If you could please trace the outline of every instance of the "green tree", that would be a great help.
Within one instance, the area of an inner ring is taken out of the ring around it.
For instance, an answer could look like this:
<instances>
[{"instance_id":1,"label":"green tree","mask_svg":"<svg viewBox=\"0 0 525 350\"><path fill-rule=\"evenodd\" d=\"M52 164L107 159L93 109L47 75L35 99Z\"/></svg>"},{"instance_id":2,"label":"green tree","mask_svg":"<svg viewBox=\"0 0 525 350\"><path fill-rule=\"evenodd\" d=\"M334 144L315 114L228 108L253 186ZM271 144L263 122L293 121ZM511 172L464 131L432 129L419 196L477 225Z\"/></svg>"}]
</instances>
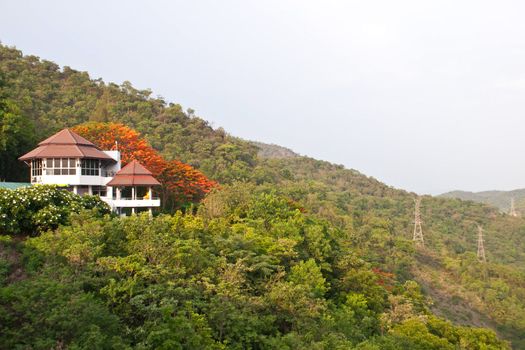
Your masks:
<instances>
[{"instance_id":1,"label":"green tree","mask_svg":"<svg viewBox=\"0 0 525 350\"><path fill-rule=\"evenodd\" d=\"M14 101L8 98L8 89L4 78L0 74L0 181L29 181L29 170L24 164L18 161L18 157L31 150L35 143L35 135L33 125L27 117L22 116L20 111Z\"/></svg>"}]
</instances>

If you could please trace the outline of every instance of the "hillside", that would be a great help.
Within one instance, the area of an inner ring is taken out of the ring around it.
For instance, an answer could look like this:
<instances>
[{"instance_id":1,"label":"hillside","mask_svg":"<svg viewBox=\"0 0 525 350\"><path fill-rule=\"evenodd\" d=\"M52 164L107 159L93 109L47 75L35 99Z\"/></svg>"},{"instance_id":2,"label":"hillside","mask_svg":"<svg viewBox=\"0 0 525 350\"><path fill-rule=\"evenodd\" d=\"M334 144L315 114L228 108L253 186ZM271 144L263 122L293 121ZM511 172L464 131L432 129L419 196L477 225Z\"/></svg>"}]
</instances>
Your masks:
<instances>
[{"instance_id":1,"label":"hillside","mask_svg":"<svg viewBox=\"0 0 525 350\"><path fill-rule=\"evenodd\" d=\"M93 297L97 308L111 307L104 312L108 320L115 316L139 338L143 332L154 332L159 337L179 323L194 330L200 328L207 339L236 341L254 348L274 348L278 345L320 342L317 348L330 348L330 341L346 337L362 349L417 348L399 345L429 331L428 339L445 344L440 347L421 345L417 349L455 349L452 339L445 340L446 328L459 340L460 334L477 339L468 328L455 328L433 318L430 310L459 324L493 328L502 338L511 340L515 349L525 349L525 219L510 217L487 205L454 199L425 196L422 203L423 228L426 241L425 249L415 249L411 241L415 194L390 187L355 170L295 154L286 149L249 142L212 127L191 110L184 111L180 105L152 97L151 91L136 90L128 81L119 85L92 78L86 73L23 54L16 49L0 46L0 69L6 83L2 92L17 106L19 115L31 125L33 132L19 148L33 147L37 141L63 128L90 121L123 123L138 130L165 158L187 162L221 184L221 190L206 198L195 217L190 213L172 218L159 217L151 229L142 219L102 222L81 218L74 222L72 228L65 227L28 241L30 248L38 250L44 257L26 257L29 269L39 265L34 260L44 261L43 266L26 284L36 283L36 279L71 282L72 276L55 274L54 270L73 271L82 278L71 285L81 296L78 308ZM484 225L488 264L480 264L476 258L476 224ZM360 333L343 335L330 321L335 319ZM10 172L0 169L8 180L24 180L25 172ZM158 247L158 258L148 250L163 242L176 245L175 251ZM184 310L185 321L169 319L170 309ZM262 311L271 307L276 307L275 317ZM3 155L13 161L17 155L3 151ZM203 303L189 309L183 302ZM426 294L422 297L414 280L420 284ZM143 243L138 237L141 231L148 236ZM460 349L483 349L470 344ZM170 284L179 277L184 285ZM311 294L302 295L306 283ZM232 312L236 319L223 318ZM89 235L92 229L98 234L95 238ZM177 238L164 233L173 230ZM10 280L6 288L16 289ZM152 317L140 319L141 312ZM83 288L87 288L90 296L84 296ZM163 302L170 306L160 311ZM172 259L182 259L179 266ZM88 252L77 251L87 246ZM131 295L135 287L140 293Z\"/></svg>"},{"instance_id":2,"label":"hillside","mask_svg":"<svg viewBox=\"0 0 525 350\"><path fill-rule=\"evenodd\" d=\"M258 147L259 151L258 152L258 156L262 158L277 158L277 159L298 157L299 155L291 150L287 148L277 145L273 144L269 144L261 142L252 141L252 145L253 144Z\"/></svg>"},{"instance_id":3,"label":"hillside","mask_svg":"<svg viewBox=\"0 0 525 350\"><path fill-rule=\"evenodd\" d=\"M484 203L499 208L503 212L508 213L510 209L512 199L515 199L515 208L518 213L522 215L525 213L525 189L516 189L518 190L506 191L484 191L480 192L454 191L448 192L440 195L440 197L449 198L456 198L464 200L468 200L480 203Z\"/></svg>"}]
</instances>

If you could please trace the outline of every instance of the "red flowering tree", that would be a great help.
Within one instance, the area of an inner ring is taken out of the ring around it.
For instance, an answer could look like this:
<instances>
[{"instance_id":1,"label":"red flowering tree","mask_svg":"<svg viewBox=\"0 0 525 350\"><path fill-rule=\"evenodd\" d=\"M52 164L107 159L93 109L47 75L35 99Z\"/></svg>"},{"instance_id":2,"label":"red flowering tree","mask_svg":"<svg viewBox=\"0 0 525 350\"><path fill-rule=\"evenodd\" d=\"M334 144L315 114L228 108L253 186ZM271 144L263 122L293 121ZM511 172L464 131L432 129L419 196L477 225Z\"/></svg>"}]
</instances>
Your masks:
<instances>
[{"instance_id":1,"label":"red flowering tree","mask_svg":"<svg viewBox=\"0 0 525 350\"><path fill-rule=\"evenodd\" d=\"M135 159L149 169L162 185L163 207L171 209L200 201L216 184L199 171L189 165L176 160L166 160L142 138L138 132L123 124L91 122L77 126L71 129L104 150L118 149L121 153L121 160L123 166Z\"/></svg>"}]
</instances>

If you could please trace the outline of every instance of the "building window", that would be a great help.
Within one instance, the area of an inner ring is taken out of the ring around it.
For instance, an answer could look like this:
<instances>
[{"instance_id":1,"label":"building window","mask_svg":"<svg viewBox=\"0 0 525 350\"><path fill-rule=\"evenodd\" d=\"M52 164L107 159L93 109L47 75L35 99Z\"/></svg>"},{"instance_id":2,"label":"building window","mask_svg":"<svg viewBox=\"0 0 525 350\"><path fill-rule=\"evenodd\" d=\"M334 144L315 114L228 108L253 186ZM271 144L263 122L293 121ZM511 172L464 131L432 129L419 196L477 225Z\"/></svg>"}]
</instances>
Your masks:
<instances>
[{"instance_id":1,"label":"building window","mask_svg":"<svg viewBox=\"0 0 525 350\"><path fill-rule=\"evenodd\" d=\"M33 159L31 162L31 173L32 177L39 176L43 175L42 174L42 160L40 159Z\"/></svg>"},{"instance_id":2,"label":"building window","mask_svg":"<svg viewBox=\"0 0 525 350\"><path fill-rule=\"evenodd\" d=\"M81 166L81 173L82 175L95 176L99 176L100 174L100 161L97 159L82 159Z\"/></svg>"},{"instance_id":3,"label":"building window","mask_svg":"<svg viewBox=\"0 0 525 350\"><path fill-rule=\"evenodd\" d=\"M107 189L105 186L93 186L92 189L92 193L93 195L97 195L102 197L106 197Z\"/></svg>"},{"instance_id":4,"label":"building window","mask_svg":"<svg viewBox=\"0 0 525 350\"><path fill-rule=\"evenodd\" d=\"M46 175L76 175L76 158L46 158Z\"/></svg>"}]
</instances>

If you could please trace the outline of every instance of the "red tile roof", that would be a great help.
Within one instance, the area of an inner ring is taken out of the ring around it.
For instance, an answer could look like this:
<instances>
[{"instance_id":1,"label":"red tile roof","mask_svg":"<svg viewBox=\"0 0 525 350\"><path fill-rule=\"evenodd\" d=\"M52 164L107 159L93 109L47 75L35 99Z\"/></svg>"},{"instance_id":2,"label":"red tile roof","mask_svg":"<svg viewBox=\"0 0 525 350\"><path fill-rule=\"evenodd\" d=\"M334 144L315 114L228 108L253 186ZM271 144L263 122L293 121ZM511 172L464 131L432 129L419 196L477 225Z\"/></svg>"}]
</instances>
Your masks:
<instances>
[{"instance_id":1,"label":"red tile roof","mask_svg":"<svg viewBox=\"0 0 525 350\"><path fill-rule=\"evenodd\" d=\"M84 138L68 129L64 129L59 132L39 143L37 148L20 157L19 160L28 160L38 158L84 158L99 159L115 161L115 160L101 150L92 143Z\"/></svg>"},{"instance_id":2,"label":"red tile roof","mask_svg":"<svg viewBox=\"0 0 525 350\"><path fill-rule=\"evenodd\" d=\"M68 129L64 129L59 132L40 142L39 145L58 144L73 144L90 146L94 146L94 144L77 134Z\"/></svg>"},{"instance_id":3,"label":"red tile roof","mask_svg":"<svg viewBox=\"0 0 525 350\"><path fill-rule=\"evenodd\" d=\"M107 183L107 186L138 186L142 185L145 186L149 186L160 185L160 183L153 177L151 172L143 166L138 162L138 161L134 160L118 171L111 181Z\"/></svg>"}]
</instances>

